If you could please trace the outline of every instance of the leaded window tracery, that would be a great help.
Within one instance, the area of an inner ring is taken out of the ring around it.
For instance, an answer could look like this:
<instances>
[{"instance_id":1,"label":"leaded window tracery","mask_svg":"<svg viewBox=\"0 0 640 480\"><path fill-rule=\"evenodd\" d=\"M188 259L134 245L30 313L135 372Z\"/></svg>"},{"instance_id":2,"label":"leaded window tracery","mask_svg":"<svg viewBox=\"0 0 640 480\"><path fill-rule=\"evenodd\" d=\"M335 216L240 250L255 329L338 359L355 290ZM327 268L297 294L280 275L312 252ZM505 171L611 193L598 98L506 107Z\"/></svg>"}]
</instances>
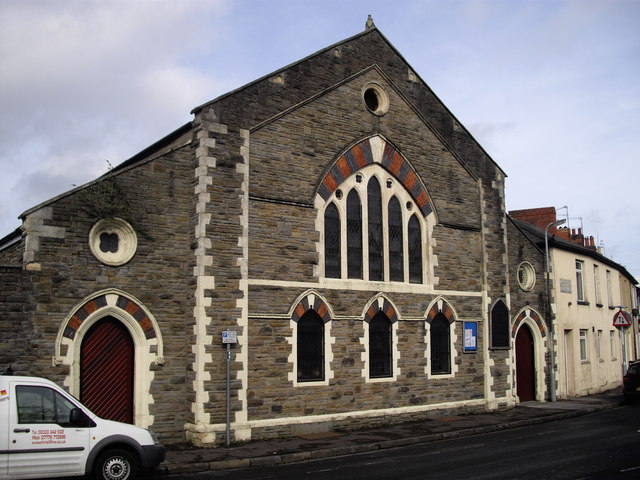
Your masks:
<instances>
[{"instance_id":1,"label":"leaded window tracery","mask_svg":"<svg viewBox=\"0 0 640 480\"><path fill-rule=\"evenodd\" d=\"M376 165L370 165L344 180L336 191L344 191L345 195L334 195L329 198L323 213L324 225L324 278L362 279L368 281L385 281L421 284L427 281L428 229L428 219L414 211L414 201L402 183L390 179L388 172Z\"/></svg>"}]
</instances>

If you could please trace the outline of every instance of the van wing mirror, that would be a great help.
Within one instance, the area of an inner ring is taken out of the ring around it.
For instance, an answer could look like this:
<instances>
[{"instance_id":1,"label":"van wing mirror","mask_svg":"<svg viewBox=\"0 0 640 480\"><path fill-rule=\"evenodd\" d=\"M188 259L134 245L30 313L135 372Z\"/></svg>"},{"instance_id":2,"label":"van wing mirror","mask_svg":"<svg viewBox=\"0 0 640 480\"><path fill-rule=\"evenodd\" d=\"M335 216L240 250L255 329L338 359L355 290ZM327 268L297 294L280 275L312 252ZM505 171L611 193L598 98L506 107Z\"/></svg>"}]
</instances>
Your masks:
<instances>
[{"instance_id":1,"label":"van wing mirror","mask_svg":"<svg viewBox=\"0 0 640 480\"><path fill-rule=\"evenodd\" d=\"M82 409L77 407L72 409L71 409L69 418L70 426L75 427L96 427L95 423L90 419Z\"/></svg>"}]
</instances>

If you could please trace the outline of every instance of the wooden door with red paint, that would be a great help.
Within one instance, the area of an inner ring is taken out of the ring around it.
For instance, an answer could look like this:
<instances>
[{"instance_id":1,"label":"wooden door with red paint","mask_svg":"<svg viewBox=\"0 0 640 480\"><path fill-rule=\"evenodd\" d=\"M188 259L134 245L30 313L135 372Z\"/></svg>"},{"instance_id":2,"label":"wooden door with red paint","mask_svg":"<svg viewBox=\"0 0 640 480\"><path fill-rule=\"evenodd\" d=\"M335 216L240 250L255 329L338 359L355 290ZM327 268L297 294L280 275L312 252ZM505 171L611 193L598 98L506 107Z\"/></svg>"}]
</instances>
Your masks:
<instances>
[{"instance_id":1,"label":"wooden door with red paint","mask_svg":"<svg viewBox=\"0 0 640 480\"><path fill-rule=\"evenodd\" d=\"M535 400L535 369L534 346L534 341L532 333L529 327L525 324L520 327L516 336L516 371L517 393L520 401L526 401Z\"/></svg>"},{"instance_id":2,"label":"wooden door with red paint","mask_svg":"<svg viewBox=\"0 0 640 480\"><path fill-rule=\"evenodd\" d=\"M133 423L134 347L133 340L124 324L113 317L106 317L95 324L88 330L83 339L81 347L80 373L81 377L80 384L81 388L80 399L88 408L102 418L129 423Z\"/></svg>"}]
</instances>

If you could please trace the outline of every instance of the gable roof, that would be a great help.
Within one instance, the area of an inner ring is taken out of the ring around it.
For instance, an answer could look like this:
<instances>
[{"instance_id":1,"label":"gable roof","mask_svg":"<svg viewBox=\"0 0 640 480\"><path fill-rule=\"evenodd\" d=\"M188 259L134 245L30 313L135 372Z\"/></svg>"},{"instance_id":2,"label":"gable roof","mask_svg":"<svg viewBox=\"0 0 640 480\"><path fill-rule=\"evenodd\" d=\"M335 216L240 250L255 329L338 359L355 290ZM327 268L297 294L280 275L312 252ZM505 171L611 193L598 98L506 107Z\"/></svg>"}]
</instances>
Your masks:
<instances>
[{"instance_id":1,"label":"gable roof","mask_svg":"<svg viewBox=\"0 0 640 480\"><path fill-rule=\"evenodd\" d=\"M197 115L204 110L213 109L219 122L248 128L257 125L302 102L315 93L330 88L340 81L375 66L382 71L441 141L466 169L477 177L486 178L484 174L491 166L506 175L468 131L464 127L390 42L373 24L368 23L367 28L362 32L325 48L304 58L194 108L191 113ZM166 136L119 164L101 177L46 201L23 212L21 218L38 209L117 172L158 155L193 130L194 122L188 122ZM282 82L272 80L282 75ZM493 178L493 172L488 172L489 178Z\"/></svg>"},{"instance_id":2,"label":"gable roof","mask_svg":"<svg viewBox=\"0 0 640 480\"><path fill-rule=\"evenodd\" d=\"M357 74L376 65L402 93L446 146L458 156L459 160L478 177L485 177L484 172L489 166L497 168L506 176L504 172L415 71L401 54L374 25L362 32L325 48L300 60L196 107L191 112L197 115L205 110L214 110L217 122L249 128L264 122L283 111L304 101L314 94L330 88L341 80Z\"/></svg>"},{"instance_id":3,"label":"gable roof","mask_svg":"<svg viewBox=\"0 0 640 480\"><path fill-rule=\"evenodd\" d=\"M629 279L633 285L637 285L637 280L629 273L625 267L599 253L595 250L583 246L566 240L555 235L548 235L548 245L550 249L555 248L566 251L589 257L595 260L611 267L617 270ZM510 219L532 242L540 247L544 253L545 232L537 226L531 224L517 219L508 215Z\"/></svg>"}]
</instances>

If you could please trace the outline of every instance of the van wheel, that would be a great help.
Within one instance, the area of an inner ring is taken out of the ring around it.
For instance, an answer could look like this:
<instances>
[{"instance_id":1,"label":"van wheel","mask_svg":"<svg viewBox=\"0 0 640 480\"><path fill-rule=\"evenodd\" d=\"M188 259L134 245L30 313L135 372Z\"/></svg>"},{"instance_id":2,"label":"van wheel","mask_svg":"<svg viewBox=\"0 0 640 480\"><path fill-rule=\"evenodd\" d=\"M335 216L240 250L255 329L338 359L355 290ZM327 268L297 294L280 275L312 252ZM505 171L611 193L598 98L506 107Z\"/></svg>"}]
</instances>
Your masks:
<instances>
[{"instance_id":1,"label":"van wheel","mask_svg":"<svg viewBox=\"0 0 640 480\"><path fill-rule=\"evenodd\" d=\"M94 469L94 478L97 480L132 480L136 479L137 467L134 456L127 451L119 449L114 449L106 451L100 455Z\"/></svg>"}]
</instances>

